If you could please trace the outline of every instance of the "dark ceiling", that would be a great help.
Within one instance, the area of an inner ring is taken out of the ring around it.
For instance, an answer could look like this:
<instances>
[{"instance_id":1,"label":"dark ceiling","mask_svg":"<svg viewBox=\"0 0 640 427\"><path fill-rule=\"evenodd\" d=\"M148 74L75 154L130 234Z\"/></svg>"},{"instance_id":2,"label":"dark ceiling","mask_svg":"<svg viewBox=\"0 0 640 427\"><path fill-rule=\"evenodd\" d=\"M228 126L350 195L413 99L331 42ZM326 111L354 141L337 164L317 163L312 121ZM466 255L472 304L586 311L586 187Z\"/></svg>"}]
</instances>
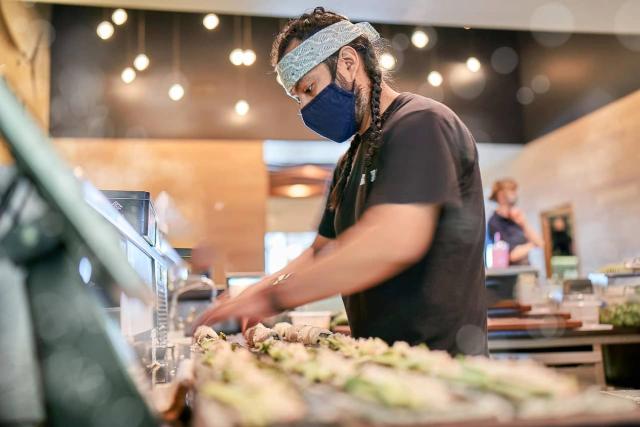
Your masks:
<instances>
[{"instance_id":1,"label":"dark ceiling","mask_svg":"<svg viewBox=\"0 0 640 427\"><path fill-rule=\"evenodd\" d=\"M103 9L66 6L54 6L53 23L56 36L52 48L51 67L51 135L58 137L116 137L239 139L319 139L302 125L295 103L286 96L276 81L268 61L271 41L284 21L271 18L251 18L252 48L257 52L257 62L251 67L236 67L228 60L229 52L240 45L233 16L221 16L220 27L210 32L203 28L201 14L180 13L180 70L187 84L186 96L177 103L168 99L167 91L172 82L172 31L176 14L164 12L145 12L147 50L152 65L128 86L119 79L122 69L131 63L135 53L138 11L129 11L129 21L107 42L96 37L95 28L105 15ZM410 45L406 50L400 50L402 39L407 40L414 28L396 25L375 25L383 36L393 41L391 50L400 61L392 83L398 90L416 92L442 101L459 114L480 142L509 143L526 142L608 102L640 87L640 52L625 49L614 36L575 35L559 47L546 47L527 33L456 28L436 28L437 43L430 49L420 50ZM491 66L493 53L504 46L513 49L520 55L520 65L508 74L500 74ZM520 86L530 86L532 79L541 74L547 76L550 83L547 93L536 93L532 103L524 106L516 100ZM426 76L431 69L440 70L445 80L440 89L427 85ZM240 118L233 110L238 99L247 99L251 108L249 114ZM471 55L482 62L481 72L474 74L466 70L464 61Z\"/></svg>"}]
</instances>

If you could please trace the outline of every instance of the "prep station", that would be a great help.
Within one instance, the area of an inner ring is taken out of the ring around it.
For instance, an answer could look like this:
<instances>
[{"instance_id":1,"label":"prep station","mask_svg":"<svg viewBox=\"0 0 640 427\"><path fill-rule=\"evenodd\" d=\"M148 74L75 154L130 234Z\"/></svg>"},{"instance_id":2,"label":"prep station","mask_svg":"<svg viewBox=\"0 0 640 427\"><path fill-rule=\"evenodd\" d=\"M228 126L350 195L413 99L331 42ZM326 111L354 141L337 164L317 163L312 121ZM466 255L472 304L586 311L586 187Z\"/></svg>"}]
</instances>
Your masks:
<instances>
[{"instance_id":1,"label":"prep station","mask_svg":"<svg viewBox=\"0 0 640 427\"><path fill-rule=\"evenodd\" d=\"M351 423L356 420L386 424L513 425L581 425L585 423L629 424L638 421L638 412L630 400L604 395L597 391L579 391L575 380L529 362L501 361L490 362L483 358L454 359L442 352L430 352L426 347L389 346L375 339L359 341L317 326L296 326L282 321L270 329L261 324L248 330L245 336L226 337L207 327L200 327L192 340L169 332L174 303L169 308L168 293L190 288L186 266L155 228L157 217L146 192L99 192L90 183L76 180L3 82L0 86L0 127L17 162L3 179L6 208L12 223L3 240L5 275L14 287L2 297L2 313L15 322L16 330L3 322L0 336L7 345L3 357L15 369L10 379L3 381L2 422L11 425L84 425L136 426L166 424L199 426L280 424L307 425ZM493 341L493 351L531 348L537 337L524 346L513 345L518 340ZM563 347L583 343L578 336L563 339ZM553 339L545 338L539 347L552 346ZM564 362L572 364L577 361L565 357ZM212 283L203 279L200 286Z\"/></svg>"},{"instance_id":2,"label":"prep station","mask_svg":"<svg viewBox=\"0 0 640 427\"><path fill-rule=\"evenodd\" d=\"M612 318L599 313L602 302L611 306L627 303L627 295L633 295L640 284L640 274L593 273L588 280L572 280L558 281L556 286L541 287L538 270L531 267L516 266L506 269L487 269L487 288L489 296L489 347L493 358L530 358L557 369L575 375L587 384L594 384L636 388L640 385L639 378L633 367L640 351L640 329L623 324L622 319L616 319L615 324L606 323Z\"/></svg>"}]
</instances>

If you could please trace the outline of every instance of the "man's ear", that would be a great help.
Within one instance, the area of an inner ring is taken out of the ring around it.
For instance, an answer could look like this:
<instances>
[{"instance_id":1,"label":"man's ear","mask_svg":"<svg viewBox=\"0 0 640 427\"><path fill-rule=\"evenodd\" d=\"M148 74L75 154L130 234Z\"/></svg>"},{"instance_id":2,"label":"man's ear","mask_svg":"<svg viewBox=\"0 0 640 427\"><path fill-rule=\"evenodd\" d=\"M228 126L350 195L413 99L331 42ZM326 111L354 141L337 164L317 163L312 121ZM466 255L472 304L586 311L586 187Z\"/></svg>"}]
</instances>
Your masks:
<instances>
[{"instance_id":1,"label":"man's ear","mask_svg":"<svg viewBox=\"0 0 640 427\"><path fill-rule=\"evenodd\" d=\"M355 81L356 75L359 68L361 64L360 58L356 50L350 46L345 46L340 49L338 54L337 71L347 82L351 83Z\"/></svg>"}]
</instances>

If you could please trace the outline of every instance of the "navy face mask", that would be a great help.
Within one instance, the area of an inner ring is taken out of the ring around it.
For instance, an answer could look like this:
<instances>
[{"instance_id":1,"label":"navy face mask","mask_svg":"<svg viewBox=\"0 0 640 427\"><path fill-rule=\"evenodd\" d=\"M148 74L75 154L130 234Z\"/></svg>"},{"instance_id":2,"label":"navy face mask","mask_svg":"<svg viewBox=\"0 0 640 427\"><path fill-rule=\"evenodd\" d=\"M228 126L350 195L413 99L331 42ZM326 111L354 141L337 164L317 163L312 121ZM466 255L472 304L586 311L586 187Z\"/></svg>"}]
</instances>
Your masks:
<instances>
[{"instance_id":1,"label":"navy face mask","mask_svg":"<svg viewBox=\"0 0 640 427\"><path fill-rule=\"evenodd\" d=\"M333 82L326 87L311 101L306 106L302 108L301 113L304 124L313 131L324 137L333 141L341 143L347 140L355 134L357 130L357 125L355 115L356 98L354 94L341 88Z\"/></svg>"}]
</instances>

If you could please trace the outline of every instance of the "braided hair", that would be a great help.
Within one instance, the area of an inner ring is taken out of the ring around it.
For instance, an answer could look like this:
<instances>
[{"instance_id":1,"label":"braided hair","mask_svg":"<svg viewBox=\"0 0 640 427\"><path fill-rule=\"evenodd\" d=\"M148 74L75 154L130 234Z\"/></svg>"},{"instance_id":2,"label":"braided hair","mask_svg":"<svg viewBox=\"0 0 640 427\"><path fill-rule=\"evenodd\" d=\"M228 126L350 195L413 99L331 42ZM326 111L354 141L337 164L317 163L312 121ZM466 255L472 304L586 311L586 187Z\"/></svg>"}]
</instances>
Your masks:
<instances>
[{"instance_id":1,"label":"braided hair","mask_svg":"<svg viewBox=\"0 0 640 427\"><path fill-rule=\"evenodd\" d=\"M355 155L362 139L366 139L368 144L364 159L365 171L365 177L372 170L375 158L382 143L382 118L380 108L380 101L383 79L383 73L379 66L379 54L383 48L383 42L372 43L365 36L361 36L347 44L359 53L364 64L365 70L371 82L369 105L371 117L371 126L361 138L357 135L352 141L348 150L337 166L336 178L333 189L329 196L329 208L335 211L341 201L352 167ZM321 7L317 7L310 13L306 13L295 19L290 20L277 36L273 44L271 55L272 65L275 67L285 54L290 43L295 40L304 41L322 29L342 20L348 20L344 16L328 11ZM333 54L323 62L328 66L333 81L336 77L339 51Z\"/></svg>"}]
</instances>

